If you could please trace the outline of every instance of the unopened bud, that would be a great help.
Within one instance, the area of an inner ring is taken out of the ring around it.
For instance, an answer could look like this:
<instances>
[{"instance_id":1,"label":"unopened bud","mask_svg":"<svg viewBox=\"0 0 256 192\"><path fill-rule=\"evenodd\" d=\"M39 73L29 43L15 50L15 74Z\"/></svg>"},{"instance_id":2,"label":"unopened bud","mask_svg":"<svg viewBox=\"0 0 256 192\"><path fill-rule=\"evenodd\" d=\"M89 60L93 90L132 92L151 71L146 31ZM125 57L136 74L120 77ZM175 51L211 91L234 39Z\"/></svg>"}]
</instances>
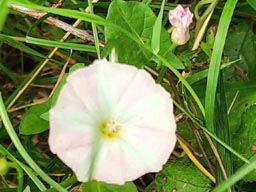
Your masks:
<instances>
[{"instance_id":1,"label":"unopened bud","mask_svg":"<svg viewBox=\"0 0 256 192\"><path fill-rule=\"evenodd\" d=\"M6 174L7 173L9 168L7 160L4 158L0 158L0 175L2 175L2 176Z\"/></svg>"},{"instance_id":2,"label":"unopened bud","mask_svg":"<svg viewBox=\"0 0 256 192\"><path fill-rule=\"evenodd\" d=\"M172 33L172 41L177 45L182 45L186 43L189 39L190 38L189 31L189 25L190 25L192 21L193 15L190 11L189 8L185 8L185 9L180 5L179 5L174 9L169 11L169 19L170 23L174 26L174 29Z\"/></svg>"}]
</instances>

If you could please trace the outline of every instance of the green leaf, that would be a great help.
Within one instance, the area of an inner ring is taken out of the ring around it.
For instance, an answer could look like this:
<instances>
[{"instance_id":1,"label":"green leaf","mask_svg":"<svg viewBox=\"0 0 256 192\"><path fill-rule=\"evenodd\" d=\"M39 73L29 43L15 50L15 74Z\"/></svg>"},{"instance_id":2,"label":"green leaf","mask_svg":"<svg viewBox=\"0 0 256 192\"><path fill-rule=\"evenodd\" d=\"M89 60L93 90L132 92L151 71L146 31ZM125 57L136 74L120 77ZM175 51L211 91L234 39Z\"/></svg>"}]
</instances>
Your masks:
<instances>
[{"instance_id":1,"label":"green leaf","mask_svg":"<svg viewBox=\"0 0 256 192\"><path fill-rule=\"evenodd\" d=\"M230 128L227 115L227 108L225 92L225 87L223 81L223 75L222 71L220 71L217 90L216 98L215 111L215 118L216 120L214 126L215 124L215 130L216 136L222 140L224 142L229 145L231 144ZM226 172L227 177L231 176L233 172L233 163L231 153L224 147L221 144L217 143L217 150L221 159ZM221 168L218 163L217 165L216 172L216 184L218 184L224 181L223 175L221 169Z\"/></svg>"},{"instance_id":2,"label":"green leaf","mask_svg":"<svg viewBox=\"0 0 256 192\"><path fill-rule=\"evenodd\" d=\"M49 123L40 117L43 114L49 110L51 106L51 100L48 101L38 105L33 106L22 116L21 123L19 128L19 132L24 135L31 135L40 133L47 130L49 127Z\"/></svg>"},{"instance_id":3,"label":"green leaf","mask_svg":"<svg viewBox=\"0 0 256 192\"><path fill-rule=\"evenodd\" d=\"M209 179L205 176L186 158L181 158L183 159L177 159L174 161L168 162L164 167L162 171L158 174L157 175L155 180L149 186L146 191L149 192L153 191L153 190L161 192L169 192L175 190L179 192L208 192L211 187L211 183Z\"/></svg>"},{"instance_id":4,"label":"green leaf","mask_svg":"<svg viewBox=\"0 0 256 192\"><path fill-rule=\"evenodd\" d=\"M189 84L193 84L207 77L209 71L210 70L206 69L195 73L196 74L192 74L192 75L187 77L186 80L187 80ZM231 62L223 64L222 64L220 68L221 70L226 68L227 67L228 67L233 64L239 61L241 59L236 59L238 60L235 60Z\"/></svg>"},{"instance_id":5,"label":"green leaf","mask_svg":"<svg viewBox=\"0 0 256 192\"><path fill-rule=\"evenodd\" d=\"M256 92L254 87L253 89L251 89L239 90L237 98L234 97L236 96L236 92L227 92L227 103L229 107L235 98L234 105L231 110L230 110L228 118L229 118L230 128L231 134L233 134L238 130L241 123L241 119L242 115L249 107L255 103L256 103Z\"/></svg>"},{"instance_id":6,"label":"green leaf","mask_svg":"<svg viewBox=\"0 0 256 192\"><path fill-rule=\"evenodd\" d=\"M205 53L206 53L208 57L211 57L213 45L214 45L215 36L214 32L214 28L212 27L210 28L209 29L207 33L206 40L206 42L202 42L200 45L200 46Z\"/></svg>"},{"instance_id":7,"label":"green leaf","mask_svg":"<svg viewBox=\"0 0 256 192\"><path fill-rule=\"evenodd\" d=\"M25 192L31 192L30 186L28 186L22 191Z\"/></svg>"},{"instance_id":8,"label":"green leaf","mask_svg":"<svg viewBox=\"0 0 256 192\"><path fill-rule=\"evenodd\" d=\"M89 181L91 182L84 183L82 187L83 192L138 192L138 191L134 183L130 182L128 182L121 186L119 185L109 184L101 182L93 181Z\"/></svg>"},{"instance_id":9,"label":"green leaf","mask_svg":"<svg viewBox=\"0 0 256 192\"><path fill-rule=\"evenodd\" d=\"M216 91L218 78L219 74L222 55L226 38L229 26L233 13L234 10L236 6L237 0L227 0L226 2L221 16L219 25L215 40L211 59L209 69L208 75L206 92L205 105L205 115L206 125L207 129L213 133L214 133L214 110Z\"/></svg>"},{"instance_id":10,"label":"green leaf","mask_svg":"<svg viewBox=\"0 0 256 192\"><path fill-rule=\"evenodd\" d=\"M69 73L81 68L82 68L86 65L83 63L76 63L76 64L70 67L69 72Z\"/></svg>"},{"instance_id":11,"label":"green leaf","mask_svg":"<svg viewBox=\"0 0 256 192\"><path fill-rule=\"evenodd\" d=\"M27 36L26 38L26 42L29 43L44 46L52 47L56 47L66 49L70 49L83 51L92 52L96 52L96 50L94 46L82 44L74 43L70 43L64 42L54 41L43 39L31 37Z\"/></svg>"},{"instance_id":12,"label":"green leaf","mask_svg":"<svg viewBox=\"0 0 256 192\"><path fill-rule=\"evenodd\" d=\"M16 40L8 36L9 35L0 34L0 39L1 39L9 43L13 46L19 49L20 49L20 50L32 55L44 58L46 58L46 56L44 56L44 55L29 47L23 43Z\"/></svg>"},{"instance_id":13,"label":"green leaf","mask_svg":"<svg viewBox=\"0 0 256 192\"><path fill-rule=\"evenodd\" d=\"M2 31L2 29L3 29L6 18L9 12L9 9L7 5L8 0L2 0L0 3L0 11L1 9L0 14L0 19L1 17L0 22L0 31Z\"/></svg>"},{"instance_id":14,"label":"green leaf","mask_svg":"<svg viewBox=\"0 0 256 192\"><path fill-rule=\"evenodd\" d=\"M256 1L254 0L247 0L247 2L255 11L256 9Z\"/></svg>"},{"instance_id":15,"label":"green leaf","mask_svg":"<svg viewBox=\"0 0 256 192\"><path fill-rule=\"evenodd\" d=\"M122 28L130 32L135 36L142 40L144 44L150 45L150 42L152 38L153 28L157 18L149 7L143 3L137 2L126 2L119 0L115 0L110 4L108 13L107 17L107 21L117 25ZM117 28L111 25L112 26L106 26L105 31L105 36L107 41L106 50L108 55L114 47L118 56L119 62L121 62L135 65L140 67L144 65L149 62L153 55L147 50L141 47L139 44L129 37L122 33L120 33L120 29ZM168 33L161 25L160 45L160 49L159 53L167 58L176 68L183 69L184 67L177 57L171 52L171 41Z\"/></svg>"},{"instance_id":16,"label":"green leaf","mask_svg":"<svg viewBox=\"0 0 256 192\"><path fill-rule=\"evenodd\" d=\"M226 44L225 45L224 54L228 56L232 59L236 59L240 57L241 59L237 64L245 73L250 80L255 80L256 78L256 57L255 53L256 51L256 47L255 43L256 37L252 30L252 26L245 22L241 23L240 23L234 28L233 32L230 32L227 38Z\"/></svg>"},{"instance_id":17,"label":"green leaf","mask_svg":"<svg viewBox=\"0 0 256 192\"><path fill-rule=\"evenodd\" d=\"M256 118L255 120L256 114L256 106L255 104L251 106L243 113L242 118L242 120L240 126L238 130L234 135L233 138L232 147L234 148L241 154L245 157L249 159L256 153L252 149L252 148L256 143ZM254 171L248 175L244 178L244 180L252 182L252 181L256 181L256 171ZM234 163L235 168L239 168L242 164L241 160L236 160Z\"/></svg>"},{"instance_id":18,"label":"green leaf","mask_svg":"<svg viewBox=\"0 0 256 192\"><path fill-rule=\"evenodd\" d=\"M30 156L23 146L16 133L11 123L6 110L5 107L1 94L1 91L0 94L0 115L2 119L3 123L8 134L12 141L12 143L16 148L19 153L25 161L40 177L52 187L59 191L60 192L67 192L67 190L66 190L50 177L40 168Z\"/></svg>"},{"instance_id":19,"label":"green leaf","mask_svg":"<svg viewBox=\"0 0 256 192\"><path fill-rule=\"evenodd\" d=\"M162 0L161 8L157 18L154 24L152 36L151 47L155 55L156 54L159 52L160 48L161 31L162 27L163 9L164 11L165 0Z\"/></svg>"}]
</instances>

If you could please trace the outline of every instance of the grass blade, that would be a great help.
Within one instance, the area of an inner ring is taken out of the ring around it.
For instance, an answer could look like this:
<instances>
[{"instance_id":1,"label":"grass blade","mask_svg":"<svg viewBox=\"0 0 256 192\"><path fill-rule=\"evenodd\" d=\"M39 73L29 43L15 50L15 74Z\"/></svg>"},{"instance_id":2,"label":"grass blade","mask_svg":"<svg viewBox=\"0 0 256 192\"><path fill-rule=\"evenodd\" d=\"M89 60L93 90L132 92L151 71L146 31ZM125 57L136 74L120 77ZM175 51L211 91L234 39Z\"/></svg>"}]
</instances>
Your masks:
<instances>
[{"instance_id":1,"label":"grass blade","mask_svg":"<svg viewBox=\"0 0 256 192\"><path fill-rule=\"evenodd\" d=\"M154 54L157 54L159 52L160 48L160 40L162 24L163 13L165 2L165 0L162 0L161 8L157 18L154 24L153 30L151 43L151 47L153 51Z\"/></svg>"},{"instance_id":2,"label":"grass blade","mask_svg":"<svg viewBox=\"0 0 256 192\"><path fill-rule=\"evenodd\" d=\"M228 119L227 114L227 109L225 93L223 79L222 71L221 71L219 76L218 91L216 102L215 115L216 120L215 123L215 128L216 136L218 137L224 142L229 145L231 144L230 131ZM221 145L217 143L217 149L225 169L226 170L221 170L220 166L218 164L217 167L217 183L219 183L225 180L226 178L224 177L228 177L232 175L233 171L232 157L230 152Z\"/></svg>"},{"instance_id":3,"label":"grass blade","mask_svg":"<svg viewBox=\"0 0 256 192\"><path fill-rule=\"evenodd\" d=\"M220 68L221 59L226 37L227 35L228 29L237 1L238 0L227 0L227 1L223 10L220 21L214 44L213 50L210 63L208 75L206 92L205 105L205 113L206 125L207 129L213 133L214 131L214 109L216 92L217 84Z\"/></svg>"},{"instance_id":4,"label":"grass blade","mask_svg":"<svg viewBox=\"0 0 256 192\"><path fill-rule=\"evenodd\" d=\"M239 169L238 171L227 180L216 187L212 192L222 192L224 191L231 186L248 174L255 169L256 165L256 155L254 155L249 164L246 164Z\"/></svg>"}]
</instances>

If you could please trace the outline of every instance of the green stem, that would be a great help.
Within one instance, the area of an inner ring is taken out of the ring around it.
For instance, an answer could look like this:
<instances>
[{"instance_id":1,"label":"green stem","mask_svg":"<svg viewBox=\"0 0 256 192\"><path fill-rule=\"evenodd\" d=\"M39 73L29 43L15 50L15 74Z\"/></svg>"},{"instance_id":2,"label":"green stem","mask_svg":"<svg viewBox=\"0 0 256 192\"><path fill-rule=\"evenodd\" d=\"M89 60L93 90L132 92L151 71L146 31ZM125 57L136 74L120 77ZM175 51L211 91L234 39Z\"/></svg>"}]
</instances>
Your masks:
<instances>
[{"instance_id":1,"label":"green stem","mask_svg":"<svg viewBox=\"0 0 256 192\"><path fill-rule=\"evenodd\" d=\"M67 179L62 182L59 183L61 186L65 188L71 186L76 183L78 182L76 177L77 176L73 175L71 177ZM51 189L46 190L43 192L59 192L55 189L51 188Z\"/></svg>"},{"instance_id":2,"label":"green stem","mask_svg":"<svg viewBox=\"0 0 256 192\"><path fill-rule=\"evenodd\" d=\"M5 108L5 107L0 91L0 114L5 127L8 134L16 148L20 154L30 167L46 182L54 188L58 190L60 192L67 192L67 191L52 179L37 165L29 155L22 145L11 123Z\"/></svg>"},{"instance_id":3,"label":"green stem","mask_svg":"<svg viewBox=\"0 0 256 192\"><path fill-rule=\"evenodd\" d=\"M213 0L205 0L198 2L194 9L194 14L196 19L199 20L201 18L199 14L199 12L200 8L204 5L209 4L213 2Z\"/></svg>"},{"instance_id":4,"label":"green stem","mask_svg":"<svg viewBox=\"0 0 256 192\"><path fill-rule=\"evenodd\" d=\"M17 172L17 176L18 182L17 192L22 192L23 188L23 177L24 179L23 175L23 171L20 167L20 166L13 162L9 162L11 163L8 163L8 166L12 168L15 168Z\"/></svg>"},{"instance_id":5,"label":"green stem","mask_svg":"<svg viewBox=\"0 0 256 192\"><path fill-rule=\"evenodd\" d=\"M96 24L92 22L93 36L94 36L95 46L97 54L98 59L99 59L101 58L99 41L98 34L96 26ZM93 5L91 0L88 0L89 10L90 8L90 14L94 14Z\"/></svg>"},{"instance_id":6,"label":"green stem","mask_svg":"<svg viewBox=\"0 0 256 192\"><path fill-rule=\"evenodd\" d=\"M4 188L9 188L9 187L8 183L3 175L1 175L1 178L2 182L1 183L3 184Z\"/></svg>"},{"instance_id":7,"label":"green stem","mask_svg":"<svg viewBox=\"0 0 256 192\"><path fill-rule=\"evenodd\" d=\"M203 1L200 1L196 7L195 8L195 16L197 19L197 23L195 33L195 35L196 37L201 28L204 22L210 13L214 10L217 5L219 1L220 0L207 0ZM199 16L198 12L202 5L203 6L205 4L209 4L207 3L211 3L210 5L206 10L201 17Z\"/></svg>"},{"instance_id":8,"label":"green stem","mask_svg":"<svg viewBox=\"0 0 256 192\"><path fill-rule=\"evenodd\" d=\"M17 165L23 169L30 178L38 188L41 191L45 191L46 189L46 188L42 182L36 177L34 171L33 171L28 167L15 158L11 153L0 144L0 154L1 154L7 157L13 162L17 164Z\"/></svg>"}]
</instances>

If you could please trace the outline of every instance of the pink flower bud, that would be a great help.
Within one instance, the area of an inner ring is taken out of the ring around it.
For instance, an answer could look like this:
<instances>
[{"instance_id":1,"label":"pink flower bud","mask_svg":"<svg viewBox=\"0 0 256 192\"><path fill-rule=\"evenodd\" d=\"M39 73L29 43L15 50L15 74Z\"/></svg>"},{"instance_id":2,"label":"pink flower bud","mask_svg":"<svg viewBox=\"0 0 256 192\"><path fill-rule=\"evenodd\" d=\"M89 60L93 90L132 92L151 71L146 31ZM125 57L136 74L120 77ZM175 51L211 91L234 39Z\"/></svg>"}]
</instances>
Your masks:
<instances>
[{"instance_id":1,"label":"pink flower bud","mask_svg":"<svg viewBox=\"0 0 256 192\"><path fill-rule=\"evenodd\" d=\"M190 37L189 32L189 26L192 22L193 15L190 11L189 8L185 8L185 9L180 5L179 5L174 9L169 11L169 20L171 24L175 27L172 33L172 40L175 44L179 45L183 45L184 44L188 41Z\"/></svg>"}]
</instances>

